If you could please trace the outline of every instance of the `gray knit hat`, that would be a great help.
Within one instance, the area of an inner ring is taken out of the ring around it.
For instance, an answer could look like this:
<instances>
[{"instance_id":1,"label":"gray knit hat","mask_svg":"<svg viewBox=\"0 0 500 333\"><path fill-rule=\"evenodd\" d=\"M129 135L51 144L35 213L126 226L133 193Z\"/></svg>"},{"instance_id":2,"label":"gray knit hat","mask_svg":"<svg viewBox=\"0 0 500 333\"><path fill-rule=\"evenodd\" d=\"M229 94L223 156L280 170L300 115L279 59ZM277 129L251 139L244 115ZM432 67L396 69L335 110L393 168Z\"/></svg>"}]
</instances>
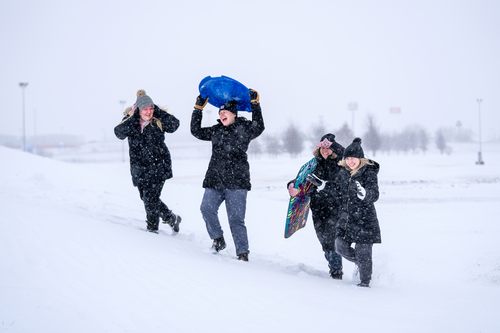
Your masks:
<instances>
[{"instance_id":1,"label":"gray knit hat","mask_svg":"<svg viewBox=\"0 0 500 333\"><path fill-rule=\"evenodd\" d=\"M135 105L139 110L141 110L146 107L154 104L153 100L147 95L143 89L137 91L137 99Z\"/></svg>"}]
</instances>

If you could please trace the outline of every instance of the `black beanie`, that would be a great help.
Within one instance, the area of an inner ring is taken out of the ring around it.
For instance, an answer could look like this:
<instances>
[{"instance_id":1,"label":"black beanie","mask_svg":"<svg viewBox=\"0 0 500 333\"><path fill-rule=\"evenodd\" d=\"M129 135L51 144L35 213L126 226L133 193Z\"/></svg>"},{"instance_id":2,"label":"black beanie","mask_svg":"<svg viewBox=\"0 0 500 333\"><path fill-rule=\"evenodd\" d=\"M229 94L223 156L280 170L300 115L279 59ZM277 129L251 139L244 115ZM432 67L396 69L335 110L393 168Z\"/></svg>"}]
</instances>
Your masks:
<instances>
[{"instance_id":1,"label":"black beanie","mask_svg":"<svg viewBox=\"0 0 500 333\"><path fill-rule=\"evenodd\" d=\"M229 111L237 115L237 102L235 101L229 101L223 104L219 107L219 112L225 110Z\"/></svg>"},{"instance_id":2,"label":"black beanie","mask_svg":"<svg viewBox=\"0 0 500 333\"><path fill-rule=\"evenodd\" d=\"M362 142L360 138L355 138L351 144L346 148L343 155L345 159L346 158L349 157L364 158L364 154L363 150L361 146L361 142Z\"/></svg>"},{"instance_id":3,"label":"black beanie","mask_svg":"<svg viewBox=\"0 0 500 333\"><path fill-rule=\"evenodd\" d=\"M328 134L323 135L320 140L321 143L324 139L326 139L331 142L333 143L335 140L335 135L331 133L326 133Z\"/></svg>"},{"instance_id":4,"label":"black beanie","mask_svg":"<svg viewBox=\"0 0 500 333\"><path fill-rule=\"evenodd\" d=\"M325 139L329 142L331 143L329 147L325 147L331 149L340 159L343 155L344 151L344 147L335 141L335 135L331 133L327 133L321 137L320 142L318 145L320 148Z\"/></svg>"}]
</instances>

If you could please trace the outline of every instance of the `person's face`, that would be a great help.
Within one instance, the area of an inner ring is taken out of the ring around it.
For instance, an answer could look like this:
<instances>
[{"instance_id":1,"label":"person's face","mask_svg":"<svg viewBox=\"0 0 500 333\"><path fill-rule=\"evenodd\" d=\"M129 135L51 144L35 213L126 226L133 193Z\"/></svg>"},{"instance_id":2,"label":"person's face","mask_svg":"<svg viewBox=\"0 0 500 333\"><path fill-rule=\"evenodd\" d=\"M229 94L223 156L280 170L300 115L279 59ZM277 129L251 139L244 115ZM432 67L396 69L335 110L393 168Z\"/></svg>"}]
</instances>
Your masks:
<instances>
[{"instance_id":1,"label":"person's face","mask_svg":"<svg viewBox=\"0 0 500 333\"><path fill-rule=\"evenodd\" d=\"M140 118L144 121L149 121L152 119L154 111L154 106L152 105L148 106L147 106L140 110Z\"/></svg>"},{"instance_id":2,"label":"person's face","mask_svg":"<svg viewBox=\"0 0 500 333\"><path fill-rule=\"evenodd\" d=\"M360 159L355 157L348 157L345 159L348 167L352 170L356 169L360 164Z\"/></svg>"},{"instance_id":3,"label":"person's face","mask_svg":"<svg viewBox=\"0 0 500 333\"><path fill-rule=\"evenodd\" d=\"M232 112L225 110L221 110L219 113L219 118L224 126L228 126L234 123L237 115Z\"/></svg>"},{"instance_id":4,"label":"person's face","mask_svg":"<svg viewBox=\"0 0 500 333\"><path fill-rule=\"evenodd\" d=\"M329 148L325 148L321 147L320 149L320 153L323 158L325 159L329 157L329 156L333 154L333 151Z\"/></svg>"}]
</instances>

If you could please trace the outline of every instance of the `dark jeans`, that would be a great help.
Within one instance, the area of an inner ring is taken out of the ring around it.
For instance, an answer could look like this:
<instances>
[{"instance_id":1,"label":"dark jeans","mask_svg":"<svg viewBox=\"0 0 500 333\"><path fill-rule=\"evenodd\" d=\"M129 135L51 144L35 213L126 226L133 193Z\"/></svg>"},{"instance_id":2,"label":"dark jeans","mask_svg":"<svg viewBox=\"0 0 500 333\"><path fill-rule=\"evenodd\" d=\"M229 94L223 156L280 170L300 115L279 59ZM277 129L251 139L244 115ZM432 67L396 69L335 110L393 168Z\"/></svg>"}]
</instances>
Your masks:
<instances>
[{"instance_id":1,"label":"dark jeans","mask_svg":"<svg viewBox=\"0 0 500 333\"><path fill-rule=\"evenodd\" d=\"M372 270L372 250L373 244L362 244L356 243L354 248L351 247L352 243L347 242L341 238L336 238L335 242L336 252L348 260L355 263L359 267L360 278L361 282L369 284L371 280Z\"/></svg>"},{"instance_id":2,"label":"dark jeans","mask_svg":"<svg viewBox=\"0 0 500 333\"><path fill-rule=\"evenodd\" d=\"M158 229L159 221L160 216L164 220L168 219L172 213L165 203L161 201L160 197L163 187L165 181L154 182L156 183L149 182L146 184L139 184L138 188L141 200L144 202L145 209L147 217L147 223L154 229Z\"/></svg>"},{"instance_id":3,"label":"dark jeans","mask_svg":"<svg viewBox=\"0 0 500 333\"><path fill-rule=\"evenodd\" d=\"M223 236L223 233L218 216L218 209L224 200L229 223L236 250L236 254L248 253L249 249L247 231L245 224L247 190L240 189L234 190L217 190L206 187L200 208L209 235L212 240Z\"/></svg>"},{"instance_id":4,"label":"dark jeans","mask_svg":"<svg viewBox=\"0 0 500 333\"><path fill-rule=\"evenodd\" d=\"M341 272L343 268L342 263L342 259L341 255L337 254L335 250L335 224L331 218L331 214L330 210L326 209L319 210L312 208L311 210L312 212L313 222L317 237L322 247L324 254L329 266L331 272Z\"/></svg>"}]
</instances>

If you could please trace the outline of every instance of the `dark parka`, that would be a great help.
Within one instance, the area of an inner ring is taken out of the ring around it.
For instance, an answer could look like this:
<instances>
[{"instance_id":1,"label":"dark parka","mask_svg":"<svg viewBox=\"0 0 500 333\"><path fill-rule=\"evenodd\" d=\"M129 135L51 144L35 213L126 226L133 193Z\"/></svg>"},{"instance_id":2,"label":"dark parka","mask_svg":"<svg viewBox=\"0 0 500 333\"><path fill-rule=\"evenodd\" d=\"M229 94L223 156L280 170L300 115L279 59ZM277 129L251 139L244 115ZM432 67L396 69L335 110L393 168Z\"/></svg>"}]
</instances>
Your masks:
<instances>
[{"instance_id":1,"label":"dark parka","mask_svg":"<svg viewBox=\"0 0 500 333\"><path fill-rule=\"evenodd\" d=\"M327 182L324 189L320 191L314 189L311 194L311 202L310 206L314 215L320 216L322 220L326 220L329 217L335 218L338 214L338 209L340 205L339 194L340 189L338 179L341 168L338 164L340 157L334 158L329 157L325 159L320 155L319 149L315 152L316 158L318 163L313 173L319 178ZM339 152L335 152L338 156L342 156L343 150Z\"/></svg>"},{"instance_id":2,"label":"dark parka","mask_svg":"<svg viewBox=\"0 0 500 333\"><path fill-rule=\"evenodd\" d=\"M318 192L315 187L311 193L311 202L310 207L312 214L314 227L318 238L321 244L326 257L332 270L341 270L342 268L340 256L336 260L331 254L336 252L334 247L336 229L335 225L339 211L340 206L339 195L340 187L339 189L338 179L341 168L338 164L339 158L332 158L332 155L325 160L321 155L318 148L315 155L318 163L314 172L317 177L327 182L324 189ZM343 148L342 151L335 153L342 157Z\"/></svg>"},{"instance_id":3,"label":"dark parka","mask_svg":"<svg viewBox=\"0 0 500 333\"><path fill-rule=\"evenodd\" d=\"M335 231L335 224L340 213L340 198L339 175L342 168L338 164L345 149L335 141L330 149L337 155L334 159L332 154L325 159L320 153L319 148L314 151L314 154L317 164L313 174L327 183L322 190L317 191L317 187L313 186L313 189L310 195L311 199L310 208L312 212L314 225L316 233L324 251L334 251ZM295 182L295 178L287 183L287 189L290 184Z\"/></svg>"},{"instance_id":4,"label":"dark parka","mask_svg":"<svg viewBox=\"0 0 500 333\"><path fill-rule=\"evenodd\" d=\"M176 131L179 126L179 120L175 117L155 105L152 122L141 131L139 110L137 108L131 117L125 117L121 123L114 128L115 134L121 140L128 138L130 161L130 166L133 184L138 187L141 184L149 184L173 178L170 153L165 143L165 132L172 133Z\"/></svg>"},{"instance_id":5,"label":"dark parka","mask_svg":"<svg viewBox=\"0 0 500 333\"><path fill-rule=\"evenodd\" d=\"M191 131L192 135L201 140L212 142L212 154L203 184L203 188L212 188L218 190L231 189L251 189L249 164L246 151L247 151L250 141L259 136L265 130L261 109L259 104L252 104L252 121L243 118L237 117L234 123L228 126L224 126L219 119L217 124L210 127L201 127L202 119L202 111L195 109L192 114L191 125Z\"/></svg>"},{"instance_id":6,"label":"dark parka","mask_svg":"<svg viewBox=\"0 0 500 333\"><path fill-rule=\"evenodd\" d=\"M379 163L369 160L364 160L368 162L360 168L358 172L351 176L350 171L344 168L340 171L341 201L341 212L339 218L337 230L337 236L349 242L365 244L376 243L381 243L381 237L379 224L374 204L378 200L379 196L378 181L377 177L379 170ZM366 189L366 195L363 201L357 197L357 191L356 180Z\"/></svg>"}]
</instances>

